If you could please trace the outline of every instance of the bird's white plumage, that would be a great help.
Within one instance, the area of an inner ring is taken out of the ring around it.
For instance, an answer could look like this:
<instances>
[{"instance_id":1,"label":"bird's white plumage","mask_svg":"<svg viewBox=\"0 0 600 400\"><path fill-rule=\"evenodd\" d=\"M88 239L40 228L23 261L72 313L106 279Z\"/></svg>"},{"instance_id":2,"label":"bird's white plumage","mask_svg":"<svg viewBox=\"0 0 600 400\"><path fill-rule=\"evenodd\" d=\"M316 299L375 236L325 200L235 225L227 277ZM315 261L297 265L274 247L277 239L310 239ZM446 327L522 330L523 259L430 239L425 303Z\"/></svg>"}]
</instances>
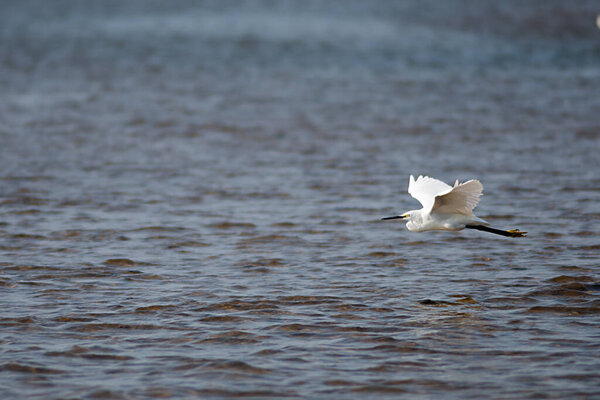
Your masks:
<instances>
[{"instance_id":1,"label":"bird's white plumage","mask_svg":"<svg viewBox=\"0 0 600 400\"><path fill-rule=\"evenodd\" d=\"M415 180L413 175L410 175L408 191L410 195L416 199L422 204L423 208L419 210L412 210L398 216L381 218L385 220L394 219L402 219L407 220L407 228L414 232L422 232L432 230L446 230L455 231L467 228L481 230L511 237L524 237L527 233L515 229L506 231L488 227L489 223L473 214L473 210L477 205L483 191L483 187L479 180L470 180L461 184L457 179L453 187L439 180L425 176L420 176Z\"/></svg>"},{"instance_id":2,"label":"bird's white plumage","mask_svg":"<svg viewBox=\"0 0 600 400\"><path fill-rule=\"evenodd\" d=\"M422 204L424 210L431 212L444 213L457 213L467 215L471 215L473 209L478 203L483 191L483 185L477 180L470 180L461 184L456 180L453 188L442 181L426 176L420 176L416 179L411 175L409 181L408 193Z\"/></svg>"},{"instance_id":3,"label":"bird's white plumage","mask_svg":"<svg viewBox=\"0 0 600 400\"><path fill-rule=\"evenodd\" d=\"M441 230L461 230L468 224L487 225L486 221L475 216L472 210L478 203L483 190L482 184L477 180L470 180L462 184L456 181L453 187L439 180L426 176L419 176L416 180L410 175L408 192L422 204L423 208L419 210L414 210L407 213L408 219L407 226L410 231Z\"/></svg>"},{"instance_id":4,"label":"bird's white plumage","mask_svg":"<svg viewBox=\"0 0 600 400\"><path fill-rule=\"evenodd\" d=\"M438 194L435 198L431 212L444 213L444 214L457 213L467 215L473 215L472 211L478 203L483 191L483 185L477 180L469 180L469 181L456 185L448 191L444 193Z\"/></svg>"},{"instance_id":5,"label":"bird's white plumage","mask_svg":"<svg viewBox=\"0 0 600 400\"><path fill-rule=\"evenodd\" d=\"M420 202L425 210L431 210L434 204L435 196L439 195L452 189L452 187L441 181L433 178L420 176L415 180L413 175L410 175L408 191L409 194Z\"/></svg>"}]
</instances>

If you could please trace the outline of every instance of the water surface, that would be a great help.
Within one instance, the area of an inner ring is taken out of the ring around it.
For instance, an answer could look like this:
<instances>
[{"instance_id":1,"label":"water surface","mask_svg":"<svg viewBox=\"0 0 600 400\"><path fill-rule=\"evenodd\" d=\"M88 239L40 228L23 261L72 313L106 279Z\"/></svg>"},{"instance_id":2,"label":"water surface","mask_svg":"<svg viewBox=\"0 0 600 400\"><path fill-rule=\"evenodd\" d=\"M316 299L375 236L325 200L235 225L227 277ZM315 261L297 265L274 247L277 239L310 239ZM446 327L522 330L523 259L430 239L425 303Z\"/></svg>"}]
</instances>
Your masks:
<instances>
[{"instance_id":1,"label":"water surface","mask_svg":"<svg viewBox=\"0 0 600 400\"><path fill-rule=\"evenodd\" d=\"M600 396L600 282L598 261L600 208L600 33L594 23L598 5L591 1L469 2L152 2L7 1L0 6L0 290L2 294L0 377L2 398L448 398L589 398ZM409 174L427 174L451 182L478 177L486 190L477 214L501 228L519 228L529 232L527 239L510 239L481 232L410 234L401 223L378 218L419 207L406 192Z\"/></svg>"}]
</instances>

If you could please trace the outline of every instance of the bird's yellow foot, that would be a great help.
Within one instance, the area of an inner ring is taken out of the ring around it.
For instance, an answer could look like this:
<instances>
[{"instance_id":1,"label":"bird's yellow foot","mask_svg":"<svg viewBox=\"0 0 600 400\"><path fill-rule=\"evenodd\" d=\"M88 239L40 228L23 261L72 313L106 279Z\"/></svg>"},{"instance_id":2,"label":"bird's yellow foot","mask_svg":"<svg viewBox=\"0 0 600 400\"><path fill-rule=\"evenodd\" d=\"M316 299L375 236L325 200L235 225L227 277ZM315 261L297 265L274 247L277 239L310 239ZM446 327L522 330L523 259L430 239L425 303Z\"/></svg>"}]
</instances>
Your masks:
<instances>
[{"instance_id":1,"label":"bird's yellow foot","mask_svg":"<svg viewBox=\"0 0 600 400\"><path fill-rule=\"evenodd\" d=\"M517 229L512 229L507 231L510 235L510 237L525 237L527 236L527 232L524 232Z\"/></svg>"}]
</instances>

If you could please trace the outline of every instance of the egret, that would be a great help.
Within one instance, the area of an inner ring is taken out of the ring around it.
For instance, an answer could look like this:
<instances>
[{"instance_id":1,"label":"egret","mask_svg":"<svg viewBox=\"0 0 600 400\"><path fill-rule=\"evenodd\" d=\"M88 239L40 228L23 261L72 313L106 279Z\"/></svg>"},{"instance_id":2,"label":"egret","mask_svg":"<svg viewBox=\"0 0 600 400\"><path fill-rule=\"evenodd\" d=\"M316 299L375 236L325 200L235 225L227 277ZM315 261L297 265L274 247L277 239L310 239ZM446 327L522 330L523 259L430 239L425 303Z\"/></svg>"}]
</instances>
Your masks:
<instances>
[{"instance_id":1,"label":"egret","mask_svg":"<svg viewBox=\"0 0 600 400\"><path fill-rule=\"evenodd\" d=\"M439 180L425 176L419 176L416 181L412 174L409 180L408 193L422 204L422 209L409 211L401 215L382 218L382 220L407 219L407 229L413 232L422 232L432 230L441 230L458 231L466 228L484 231L509 237L525 237L527 233L516 229L502 230L489 227L489 223L473 214L473 210L478 203L483 191L483 187L480 181L473 179L460 184L457 179L453 187Z\"/></svg>"}]
</instances>

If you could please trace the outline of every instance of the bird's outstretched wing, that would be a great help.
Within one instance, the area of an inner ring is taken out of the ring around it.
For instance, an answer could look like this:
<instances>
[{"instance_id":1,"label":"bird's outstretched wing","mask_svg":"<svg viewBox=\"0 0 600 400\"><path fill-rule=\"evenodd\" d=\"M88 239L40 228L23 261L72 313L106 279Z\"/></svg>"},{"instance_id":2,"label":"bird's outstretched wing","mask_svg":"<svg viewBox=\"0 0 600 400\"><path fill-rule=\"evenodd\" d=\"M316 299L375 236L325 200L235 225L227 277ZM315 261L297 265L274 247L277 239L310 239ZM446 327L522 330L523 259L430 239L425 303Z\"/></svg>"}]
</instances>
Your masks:
<instances>
[{"instance_id":1,"label":"bird's outstretched wing","mask_svg":"<svg viewBox=\"0 0 600 400\"><path fill-rule=\"evenodd\" d=\"M467 215L471 215L473 210L478 203L483 191L483 187L479 180L469 180L469 181L456 185L447 192L438 194L435 198L431 211L438 213L457 213Z\"/></svg>"},{"instance_id":2,"label":"bird's outstretched wing","mask_svg":"<svg viewBox=\"0 0 600 400\"><path fill-rule=\"evenodd\" d=\"M441 181L433 178L420 176L415 180L411 174L409 181L408 193L422 204L423 208L430 211L434 205L436 196L449 191L452 187Z\"/></svg>"}]
</instances>

